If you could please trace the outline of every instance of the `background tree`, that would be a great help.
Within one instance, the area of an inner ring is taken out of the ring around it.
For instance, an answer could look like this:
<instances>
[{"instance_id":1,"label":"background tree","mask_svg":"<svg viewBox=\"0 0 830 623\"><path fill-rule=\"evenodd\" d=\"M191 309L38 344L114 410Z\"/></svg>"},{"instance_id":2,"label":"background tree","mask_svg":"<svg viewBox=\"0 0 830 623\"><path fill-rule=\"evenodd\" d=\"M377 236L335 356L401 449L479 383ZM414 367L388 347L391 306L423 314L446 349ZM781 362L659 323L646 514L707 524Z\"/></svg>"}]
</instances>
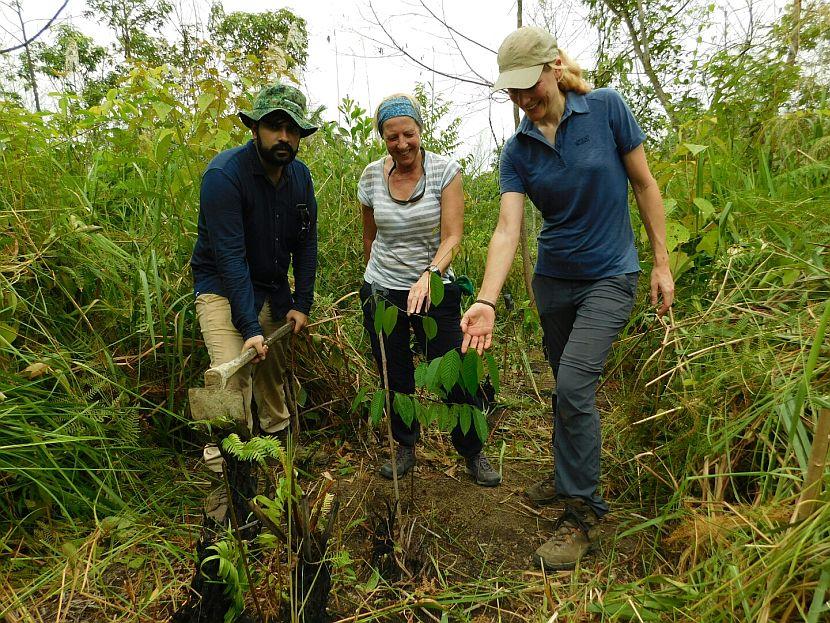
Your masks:
<instances>
[{"instance_id":1,"label":"background tree","mask_svg":"<svg viewBox=\"0 0 830 623\"><path fill-rule=\"evenodd\" d=\"M19 74L33 94L36 110L40 111L40 103L32 58L31 45L32 40L28 38L26 28L26 21L24 20L22 6L20 0L14 0L9 6L13 9L20 27L21 39L21 44L24 50L22 58L21 69Z\"/></svg>"},{"instance_id":2,"label":"background tree","mask_svg":"<svg viewBox=\"0 0 830 623\"><path fill-rule=\"evenodd\" d=\"M689 69L697 55L689 53L690 47L701 41L699 34L709 26L708 13L714 5L700 6L689 0L676 3L659 0L584 0L589 10L589 19L598 32L597 67L595 74L597 86L613 84L626 95L640 120L648 127L660 123L650 102L656 100L671 125L676 127L681 121L679 102L687 106L694 101L693 91L697 76Z\"/></svg>"},{"instance_id":3,"label":"background tree","mask_svg":"<svg viewBox=\"0 0 830 623\"><path fill-rule=\"evenodd\" d=\"M87 105L93 105L99 102L106 91L114 85L114 72L106 70L104 61L108 58L107 50L103 46L97 45L91 37L87 36L71 25L62 24L54 28L54 41L51 45L41 42L34 43L32 47L34 68L37 73L44 75L53 81L56 90L63 92L72 92L82 95Z\"/></svg>"},{"instance_id":4,"label":"background tree","mask_svg":"<svg viewBox=\"0 0 830 623\"><path fill-rule=\"evenodd\" d=\"M106 25L116 34L116 49L127 61L140 60L158 65L163 59L166 42L159 36L162 28L170 16L174 6L167 0L86 0L89 8L84 14L87 18L101 22Z\"/></svg>"},{"instance_id":5,"label":"background tree","mask_svg":"<svg viewBox=\"0 0 830 623\"><path fill-rule=\"evenodd\" d=\"M227 54L236 73L244 80L245 74L252 71L258 84L266 83L285 73L290 73L305 67L308 47L308 34L305 20L286 9L253 13L238 11L226 14L220 3L216 3L211 8L208 24L208 31L212 42Z\"/></svg>"}]
</instances>

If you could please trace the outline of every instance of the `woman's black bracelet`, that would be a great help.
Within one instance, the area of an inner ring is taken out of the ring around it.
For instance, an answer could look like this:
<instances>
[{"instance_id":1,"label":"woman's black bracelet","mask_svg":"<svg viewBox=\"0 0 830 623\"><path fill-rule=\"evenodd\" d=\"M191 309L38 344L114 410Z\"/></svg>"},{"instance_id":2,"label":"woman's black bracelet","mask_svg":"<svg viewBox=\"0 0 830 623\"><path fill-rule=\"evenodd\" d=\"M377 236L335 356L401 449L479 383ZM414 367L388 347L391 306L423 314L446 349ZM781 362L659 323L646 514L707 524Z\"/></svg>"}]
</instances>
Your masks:
<instances>
[{"instance_id":1,"label":"woman's black bracelet","mask_svg":"<svg viewBox=\"0 0 830 623\"><path fill-rule=\"evenodd\" d=\"M496 306L493 302L483 299L478 299L474 302L476 303L480 303L486 305L490 307L495 311L496 310Z\"/></svg>"}]
</instances>

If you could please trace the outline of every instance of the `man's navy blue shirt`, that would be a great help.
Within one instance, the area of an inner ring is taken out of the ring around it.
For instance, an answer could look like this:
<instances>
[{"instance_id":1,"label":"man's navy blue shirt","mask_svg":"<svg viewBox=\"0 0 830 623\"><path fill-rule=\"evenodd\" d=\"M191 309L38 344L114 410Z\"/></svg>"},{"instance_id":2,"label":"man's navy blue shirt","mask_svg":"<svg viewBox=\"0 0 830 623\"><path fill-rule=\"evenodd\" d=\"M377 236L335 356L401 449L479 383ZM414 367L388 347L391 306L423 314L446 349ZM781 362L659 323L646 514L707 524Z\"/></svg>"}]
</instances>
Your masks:
<instances>
[{"instance_id":1,"label":"man's navy blue shirt","mask_svg":"<svg viewBox=\"0 0 830 623\"><path fill-rule=\"evenodd\" d=\"M317 262L317 205L310 173L305 164L296 159L284 168L276 187L267 176L252 140L245 145L222 152L211 161L202 177L197 240L191 260L196 295L210 292L226 297L230 303L233 324L245 340L263 332L257 317L266 299L270 302L272 316L278 321L292 308L308 315L312 306ZM292 297L287 276L293 262L295 289Z\"/></svg>"},{"instance_id":2,"label":"man's navy blue shirt","mask_svg":"<svg viewBox=\"0 0 830 623\"><path fill-rule=\"evenodd\" d=\"M625 102L616 91L602 87L584 95L568 91L564 110L553 146L526 116L516 132L506 143L500 158L500 191L526 194L543 215L544 223L538 239L537 273L555 278L594 279L640 271L628 207L628 177L621 157L641 144L646 138Z\"/></svg>"}]
</instances>

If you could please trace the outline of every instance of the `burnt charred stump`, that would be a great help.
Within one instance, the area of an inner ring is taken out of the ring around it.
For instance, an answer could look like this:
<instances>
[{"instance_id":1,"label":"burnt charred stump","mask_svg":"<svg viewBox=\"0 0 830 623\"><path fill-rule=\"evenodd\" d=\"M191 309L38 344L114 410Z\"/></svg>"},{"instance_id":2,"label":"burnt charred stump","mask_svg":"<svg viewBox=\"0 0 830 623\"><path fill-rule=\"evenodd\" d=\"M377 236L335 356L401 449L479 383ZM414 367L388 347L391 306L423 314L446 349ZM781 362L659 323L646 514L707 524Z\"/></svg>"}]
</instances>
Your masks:
<instances>
[{"instance_id":1,"label":"burnt charred stump","mask_svg":"<svg viewBox=\"0 0 830 623\"><path fill-rule=\"evenodd\" d=\"M225 592L226 584L218 575L219 562L215 560L205 563L206 559L214 553L209 548L225 536L228 528L203 514L203 522L200 537L196 547L196 560L195 571L188 592L188 599L171 617L172 623L223 623L226 613L232 605L232 600ZM256 495L256 483L255 466L249 462L237 460L223 453L226 463L226 471L231 494L230 499L237 516L243 523L249 514L248 500ZM242 538L250 540L259 532L260 524L254 521L241 526ZM245 612L236 619L237 623L252 623L256 620Z\"/></svg>"},{"instance_id":2,"label":"burnt charred stump","mask_svg":"<svg viewBox=\"0 0 830 623\"><path fill-rule=\"evenodd\" d=\"M416 531L416 519L404 520L398 526L397 503L385 499L383 506L370 511L370 521L372 556L372 565L387 582L395 583L403 579L414 580L425 568L425 545L422 531Z\"/></svg>"},{"instance_id":3,"label":"burnt charred stump","mask_svg":"<svg viewBox=\"0 0 830 623\"><path fill-rule=\"evenodd\" d=\"M308 499L304 495L292 508L295 525L299 535L298 550L295 554L297 562L291 569L292 600L282 606L282 619L288 622L292 621L292 610L297 613L299 621L303 623L327 623L332 620L327 610L331 586L331 563L327 554L328 544L339 508L339 501L335 499L328 514L325 528L321 531L316 530L318 522L323 514L322 508L316 508L314 513L310 513Z\"/></svg>"},{"instance_id":4,"label":"burnt charred stump","mask_svg":"<svg viewBox=\"0 0 830 623\"><path fill-rule=\"evenodd\" d=\"M209 518L204 517L202 533L196 547L197 559L195 572L188 593L188 600L173 615L171 619L172 623L223 623L225 614L231 606L231 600L225 593L225 584L218 576L218 561L212 561L204 564L204 560L210 555L208 548L217 541L217 531L221 527Z\"/></svg>"},{"instance_id":5,"label":"burnt charred stump","mask_svg":"<svg viewBox=\"0 0 830 623\"><path fill-rule=\"evenodd\" d=\"M327 609L331 584L331 563L327 560L306 560L301 554L298 563L291 569L292 579L292 586L296 592L295 606L299 611L299 621L303 623L328 623L332 620L328 613ZM287 622L292 621L291 614L292 607L290 603L285 605L283 613L283 620Z\"/></svg>"},{"instance_id":6,"label":"burnt charred stump","mask_svg":"<svg viewBox=\"0 0 830 623\"><path fill-rule=\"evenodd\" d=\"M380 576L389 582L394 583L401 579L401 569L395 558L395 536L397 501L384 500L384 507L373 509L370 514L371 544L371 558L372 566L377 569Z\"/></svg>"}]
</instances>

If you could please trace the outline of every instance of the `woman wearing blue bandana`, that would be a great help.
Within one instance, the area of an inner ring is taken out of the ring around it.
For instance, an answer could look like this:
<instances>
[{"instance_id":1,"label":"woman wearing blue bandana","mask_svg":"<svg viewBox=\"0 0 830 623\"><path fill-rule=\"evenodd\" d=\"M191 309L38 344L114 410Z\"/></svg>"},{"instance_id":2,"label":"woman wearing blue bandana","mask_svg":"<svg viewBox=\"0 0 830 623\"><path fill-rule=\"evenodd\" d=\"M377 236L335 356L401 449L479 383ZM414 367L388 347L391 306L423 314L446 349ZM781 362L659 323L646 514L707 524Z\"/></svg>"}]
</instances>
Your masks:
<instances>
[{"instance_id":1,"label":"woman wearing blue bandana","mask_svg":"<svg viewBox=\"0 0 830 623\"><path fill-rule=\"evenodd\" d=\"M383 99L376 112L377 131L386 145L388 155L368 165L359 180L358 195L362 208L364 257L367 262L361 296L365 328L370 337L376 364L381 368L380 344L374 329L375 302L382 297L386 306L395 305L399 310L396 327L384 340L389 389L396 393L413 394L415 389L413 356L410 346L410 331L414 332L422 352L431 360L461 346L460 313L460 289L454 282L451 261L460 244L463 230L464 202L460 166L456 160L424 150L421 145L422 121L418 105L410 95L398 94ZM472 425L466 434L457 425L451 434L454 447L464 458L468 472L480 486L497 486L501 479L482 452L482 445ZM419 435L419 425L416 418L408 426L394 408L391 416L393 436L397 443L396 458L397 478L401 477L415 465L415 448ZM456 386L447 397L447 403L464 403L481 407L481 395L472 395ZM440 275L445 284L444 298L438 306L430 305L429 286L432 274ZM437 336L427 340L422 322L424 315L433 318L438 326ZM393 478L391 459L381 467L380 474L386 478Z\"/></svg>"},{"instance_id":2,"label":"woman wearing blue bandana","mask_svg":"<svg viewBox=\"0 0 830 623\"><path fill-rule=\"evenodd\" d=\"M500 217L490 244L479 302L470 307L461 323L465 333L463 349L473 348L481 352L491 345L495 316L495 304L512 263L520 234L526 196L539 209L545 221L538 239L538 255L533 284L548 359L557 382L556 393L552 397L554 474L529 488L525 494L535 503L564 502L564 509L549 540L535 551L535 561L548 570L571 569L592 546L599 519L609 510L599 491L601 443L600 416L596 406L596 388L609 348L629 319L635 297L640 268L629 215L628 192L630 183L654 255L650 281L651 301L659 315L666 313L674 300L674 283L669 265L664 211L660 191L648 167L643 147L645 136L622 97L610 88L592 89L581 77L581 69L558 47L554 38L541 28L524 27L507 36L498 51L499 76L493 89L506 89L511 100L526 114L515 133L505 144L500 157Z\"/></svg>"}]
</instances>

